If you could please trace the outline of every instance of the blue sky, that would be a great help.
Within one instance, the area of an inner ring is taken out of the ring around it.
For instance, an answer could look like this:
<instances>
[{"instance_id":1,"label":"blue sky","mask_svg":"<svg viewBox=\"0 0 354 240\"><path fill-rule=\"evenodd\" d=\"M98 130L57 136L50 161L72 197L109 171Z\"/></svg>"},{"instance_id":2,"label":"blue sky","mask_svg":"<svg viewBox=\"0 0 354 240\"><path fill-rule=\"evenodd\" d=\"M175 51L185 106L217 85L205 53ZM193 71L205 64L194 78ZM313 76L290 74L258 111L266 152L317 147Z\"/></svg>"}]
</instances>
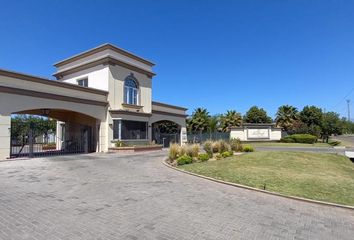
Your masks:
<instances>
[{"instance_id":1,"label":"blue sky","mask_svg":"<svg viewBox=\"0 0 354 240\"><path fill-rule=\"evenodd\" d=\"M346 103L344 97L349 93L348 98L354 102L354 91L350 92L354 87L354 1L336 0L301 0L199 1L87 1L1 1L0 28L0 68L8 69L48 77L54 72L53 63L106 42L112 43L156 63L154 70L157 74L153 81L153 100L189 107L190 112L197 107L206 107L212 114L225 112L228 108L244 113L253 105L263 107L273 117L279 105L290 104L301 109L305 105L316 105L329 111L334 110L346 117Z\"/></svg>"}]
</instances>

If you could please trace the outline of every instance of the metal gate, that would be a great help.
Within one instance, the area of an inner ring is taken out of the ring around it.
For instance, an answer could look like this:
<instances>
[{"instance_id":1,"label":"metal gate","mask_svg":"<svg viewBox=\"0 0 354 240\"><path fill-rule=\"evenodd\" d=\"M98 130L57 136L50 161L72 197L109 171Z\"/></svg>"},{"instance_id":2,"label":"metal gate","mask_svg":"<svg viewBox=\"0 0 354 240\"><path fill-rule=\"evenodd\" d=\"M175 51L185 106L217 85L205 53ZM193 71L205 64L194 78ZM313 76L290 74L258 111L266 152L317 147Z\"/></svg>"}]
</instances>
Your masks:
<instances>
[{"instance_id":1,"label":"metal gate","mask_svg":"<svg viewBox=\"0 0 354 240\"><path fill-rule=\"evenodd\" d=\"M92 127L79 124L68 123L62 124L61 128L57 128L57 122L53 120L47 120L49 121L31 122L21 122L19 121L11 123L11 137L10 156L11 158L22 157L38 157L56 155L79 153L86 153L94 150L92 144L93 140ZM60 138L56 132L56 128L61 130Z\"/></svg>"},{"instance_id":2,"label":"metal gate","mask_svg":"<svg viewBox=\"0 0 354 240\"><path fill-rule=\"evenodd\" d=\"M161 144L165 148L169 147L171 143L179 143L180 141L180 135L179 133L171 134L164 133L160 133L155 135L155 141L157 144Z\"/></svg>"}]
</instances>

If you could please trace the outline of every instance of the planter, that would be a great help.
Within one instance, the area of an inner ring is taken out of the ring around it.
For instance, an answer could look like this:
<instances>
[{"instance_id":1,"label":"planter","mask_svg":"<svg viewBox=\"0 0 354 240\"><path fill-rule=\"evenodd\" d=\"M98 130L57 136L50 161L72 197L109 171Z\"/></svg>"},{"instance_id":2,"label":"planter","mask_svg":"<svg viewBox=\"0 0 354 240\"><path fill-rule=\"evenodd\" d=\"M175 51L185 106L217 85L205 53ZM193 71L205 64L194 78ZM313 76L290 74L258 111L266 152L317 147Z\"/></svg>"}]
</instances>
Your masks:
<instances>
[{"instance_id":1,"label":"planter","mask_svg":"<svg viewBox=\"0 0 354 240\"><path fill-rule=\"evenodd\" d=\"M117 147L113 147L109 148L109 152L113 153L116 152L138 152L153 151L162 150L163 146L164 145L143 145L141 146L135 146Z\"/></svg>"}]
</instances>

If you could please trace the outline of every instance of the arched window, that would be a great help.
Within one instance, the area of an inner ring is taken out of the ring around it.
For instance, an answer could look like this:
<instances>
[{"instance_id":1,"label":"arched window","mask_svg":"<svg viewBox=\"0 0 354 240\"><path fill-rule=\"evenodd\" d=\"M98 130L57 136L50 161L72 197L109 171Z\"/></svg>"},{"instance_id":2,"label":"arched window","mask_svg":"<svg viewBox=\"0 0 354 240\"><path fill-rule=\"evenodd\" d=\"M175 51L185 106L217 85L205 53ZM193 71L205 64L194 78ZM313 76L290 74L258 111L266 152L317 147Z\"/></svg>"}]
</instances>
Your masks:
<instances>
[{"instance_id":1,"label":"arched window","mask_svg":"<svg viewBox=\"0 0 354 240\"><path fill-rule=\"evenodd\" d=\"M127 77L124 84L124 102L127 104L138 105L138 85L136 80L131 76Z\"/></svg>"}]
</instances>

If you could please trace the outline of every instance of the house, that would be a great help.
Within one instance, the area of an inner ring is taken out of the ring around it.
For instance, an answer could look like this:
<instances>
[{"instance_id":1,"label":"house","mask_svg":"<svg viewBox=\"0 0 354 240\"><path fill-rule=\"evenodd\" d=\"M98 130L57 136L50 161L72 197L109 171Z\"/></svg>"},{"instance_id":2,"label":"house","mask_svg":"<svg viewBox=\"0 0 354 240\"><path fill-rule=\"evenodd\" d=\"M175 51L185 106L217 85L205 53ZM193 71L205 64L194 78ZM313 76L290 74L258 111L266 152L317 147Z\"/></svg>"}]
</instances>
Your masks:
<instances>
[{"instance_id":1,"label":"house","mask_svg":"<svg viewBox=\"0 0 354 240\"><path fill-rule=\"evenodd\" d=\"M54 74L56 81L21 73L5 70L0 70L0 159L11 156L11 114L33 114L45 116L58 120L57 131L58 141L58 149L64 150L70 142L71 146L83 145L86 152L106 152L117 140L133 144L144 144L154 141L160 143L164 140L159 133L159 124L165 122L174 122L178 128L177 132L174 136L174 140L180 143L187 142L186 129L186 108L159 102L152 101L152 81L155 74L153 70L154 63L111 44L105 44L55 63L56 70Z\"/></svg>"}]
</instances>

